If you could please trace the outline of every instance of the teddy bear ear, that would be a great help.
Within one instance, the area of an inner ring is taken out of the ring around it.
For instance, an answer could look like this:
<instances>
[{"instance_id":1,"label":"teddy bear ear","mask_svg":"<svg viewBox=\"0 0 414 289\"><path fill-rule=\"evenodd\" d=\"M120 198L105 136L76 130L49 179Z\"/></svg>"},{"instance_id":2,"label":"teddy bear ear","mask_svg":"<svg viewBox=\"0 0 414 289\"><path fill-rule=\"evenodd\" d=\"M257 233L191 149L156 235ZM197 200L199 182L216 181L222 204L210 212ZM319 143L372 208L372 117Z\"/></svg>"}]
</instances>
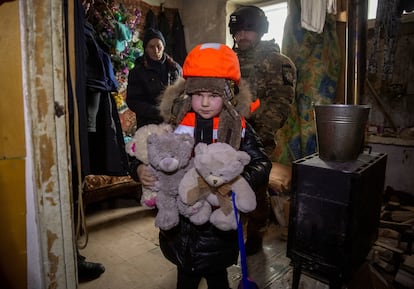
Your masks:
<instances>
[{"instance_id":1,"label":"teddy bear ear","mask_svg":"<svg viewBox=\"0 0 414 289\"><path fill-rule=\"evenodd\" d=\"M207 144L205 143L198 143L195 148L194 151L196 155L199 154L201 154L207 150Z\"/></svg>"},{"instance_id":2,"label":"teddy bear ear","mask_svg":"<svg viewBox=\"0 0 414 289\"><path fill-rule=\"evenodd\" d=\"M194 144L194 137L191 135L187 133L183 134L181 134L182 138L184 142L188 142L192 147Z\"/></svg>"},{"instance_id":3,"label":"teddy bear ear","mask_svg":"<svg viewBox=\"0 0 414 289\"><path fill-rule=\"evenodd\" d=\"M239 160L243 165L247 165L250 161L251 159L250 155L243 151L238 151L238 154Z\"/></svg>"},{"instance_id":4,"label":"teddy bear ear","mask_svg":"<svg viewBox=\"0 0 414 289\"><path fill-rule=\"evenodd\" d=\"M172 125L171 125L167 123L163 123L159 124L159 127L161 131L165 133L166 132L168 133L173 132L173 128Z\"/></svg>"},{"instance_id":5,"label":"teddy bear ear","mask_svg":"<svg viewBox=\"0 0 414 289\"><path fill-rule=\"evenodd\" d=\"M147 143L150 144L156 141L156 140L158 136L157 134L149 134L147 138Z\"/></svg>"}]
</instances>

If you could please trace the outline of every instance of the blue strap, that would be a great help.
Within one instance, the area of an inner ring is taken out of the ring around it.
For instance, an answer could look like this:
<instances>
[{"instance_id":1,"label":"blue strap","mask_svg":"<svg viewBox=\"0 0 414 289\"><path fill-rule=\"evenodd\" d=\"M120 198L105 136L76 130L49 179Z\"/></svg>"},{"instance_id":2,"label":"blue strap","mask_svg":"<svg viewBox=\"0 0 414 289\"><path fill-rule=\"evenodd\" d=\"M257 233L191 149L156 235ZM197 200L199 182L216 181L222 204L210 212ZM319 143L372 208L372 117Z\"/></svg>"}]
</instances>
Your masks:
<instances>
[{"instance_id":1,"label":"blue strap","mask_svg":"<svg viewBox=\"0 0 414 289\"><path fill-rule=\"evenodd\" d=\"M232 190L232 200L234 211L235 216L238 230L238 240L240 255L241 261L242 279L242 283L243 287L242 288L246 289L250 286L247 278L248 276L247 268L246 255L244 242L243 231L242 223L238 215L238 211L235 200L235 194Z\"/></svg>"}]
</instances>

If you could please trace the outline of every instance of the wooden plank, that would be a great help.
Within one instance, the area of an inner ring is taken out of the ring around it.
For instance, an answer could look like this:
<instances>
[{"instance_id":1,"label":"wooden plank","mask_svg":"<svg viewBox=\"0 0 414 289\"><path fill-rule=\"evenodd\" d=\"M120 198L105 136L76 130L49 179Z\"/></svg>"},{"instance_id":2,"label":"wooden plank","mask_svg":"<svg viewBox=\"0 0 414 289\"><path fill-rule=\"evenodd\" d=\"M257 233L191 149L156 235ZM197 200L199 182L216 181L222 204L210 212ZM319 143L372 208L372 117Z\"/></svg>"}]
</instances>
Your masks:
<instances>
[{"instance_id":1,"label":"wooden plank","mask_svg":"<svg viewBox=\"0 0 414 289\"><path fill-rule=\"evenodd\" d=\"M380 246L384 248L388 249L392 251L400 254L404 254L404 251L398 248L390 246L382 242L378 241L377 242L376 240L375 245Z\"/></svg>"}]
</instances>

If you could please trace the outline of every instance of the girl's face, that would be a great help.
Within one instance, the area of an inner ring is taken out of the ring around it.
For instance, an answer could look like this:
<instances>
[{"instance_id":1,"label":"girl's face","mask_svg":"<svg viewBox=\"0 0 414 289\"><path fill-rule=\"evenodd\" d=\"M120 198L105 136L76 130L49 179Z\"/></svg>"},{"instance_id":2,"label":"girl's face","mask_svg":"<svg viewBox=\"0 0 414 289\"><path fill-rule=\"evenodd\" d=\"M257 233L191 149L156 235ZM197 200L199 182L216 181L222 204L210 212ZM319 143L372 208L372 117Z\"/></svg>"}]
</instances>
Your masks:
<instances>
[{"instance_id":1,"label":"girl's face","mask_svg":"<svg viewBox=\"0 0 414 289\"><path fill-rule=\"evenodd\" d=\"M204 119L209 119L214 117L218 115L221 111L223 107L223 98L218 94L202 91L204 92L197 92L192 94L192 109L197 113Z\"/></svg>"},{"instance_id":2,"label":"girl's face","mask_svg":"<svg viewBox=\"0 0 414 289\"><path fill-rule=\"evenodd\" d=\"M145 48L145 51L150 58L155 61L159 61L162 58L164 50L164 46L161 40L157 38L152 38L147 44Z\"/></svg>"}]
</instances>

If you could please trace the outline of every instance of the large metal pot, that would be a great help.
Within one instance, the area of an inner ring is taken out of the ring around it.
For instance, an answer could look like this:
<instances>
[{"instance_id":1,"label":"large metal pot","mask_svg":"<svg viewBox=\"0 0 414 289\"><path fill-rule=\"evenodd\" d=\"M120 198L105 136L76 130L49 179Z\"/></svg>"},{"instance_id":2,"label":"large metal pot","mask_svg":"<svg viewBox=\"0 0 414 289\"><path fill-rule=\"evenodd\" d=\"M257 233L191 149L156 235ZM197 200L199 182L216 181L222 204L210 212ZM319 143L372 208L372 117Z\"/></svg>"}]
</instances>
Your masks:
<instances>
[{"instance_id":1,"label":"large metal pot","mask_svg":"<svg viewBox=\"0 0 414 289\"><path fill-rule=\"evenodd\" d=\"M347 162L348 161L356 160L363 151L364 147L364 139L365 131L370 109L369 105L353 105L332 104L328 105L315 105L315 116L317 132L318 147L319 157L324 160L329 161Z\"/></svg>"}]
</instances>

